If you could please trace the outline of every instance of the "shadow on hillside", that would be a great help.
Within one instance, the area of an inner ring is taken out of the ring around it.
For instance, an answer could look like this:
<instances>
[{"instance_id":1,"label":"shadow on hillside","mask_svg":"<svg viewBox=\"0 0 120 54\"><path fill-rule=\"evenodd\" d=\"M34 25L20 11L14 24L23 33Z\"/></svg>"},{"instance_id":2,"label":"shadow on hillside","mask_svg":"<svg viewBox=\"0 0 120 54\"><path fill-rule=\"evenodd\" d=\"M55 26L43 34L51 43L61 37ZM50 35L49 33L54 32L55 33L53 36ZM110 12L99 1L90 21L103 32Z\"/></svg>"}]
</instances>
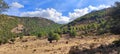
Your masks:
<instances>
[{"instance_id":1,"label":"shadow on hillside","mask_svg":"<svg viewBox=\"0 0 120 54\"><path fill-rule=\"evenodd\" d=\"M71 47L71 48L68 54L120 54L120 44L119 46L117 45L112 45L104 46L102 45L98 47L93 49L92 48L90 49L86 49L82 50L78 49L81 48L79 46L75 46Z\"/></svg>"}]
</instances>

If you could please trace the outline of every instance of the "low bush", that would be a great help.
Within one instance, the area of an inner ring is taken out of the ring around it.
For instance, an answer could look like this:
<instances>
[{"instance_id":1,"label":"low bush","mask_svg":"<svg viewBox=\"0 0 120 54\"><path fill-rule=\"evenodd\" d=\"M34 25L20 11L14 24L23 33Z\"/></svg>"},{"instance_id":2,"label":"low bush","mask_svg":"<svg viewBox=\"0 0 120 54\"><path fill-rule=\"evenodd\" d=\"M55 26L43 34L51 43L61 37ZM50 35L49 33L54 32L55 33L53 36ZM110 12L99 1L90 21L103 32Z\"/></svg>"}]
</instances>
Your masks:
<instances>
[{"instance_id":1,"label":"low bush","mask_svg":"<svg viewBox=\"0 0 120 54\"><path fill-rule=\"evenodd\" d=\"M119 40L113 41L113 44L116 46L120 46L120 38Z\"/></svg>"},{"instance_id":2,"label":"low bush","mask_svg":"<svg viewBox=\"0 0 120 54\"><path fill-rule=\"evenodd\" d=\"M60 39L60 35L58 33L50 32L48 38L48 40L51 44L53 40L59 41L58 40Z\"/></svg>"},{"instance_id":3,"label":"low bush","mask_svg":"<svg viewBox=\"0 0 120 54\"><path fill-rule=\"evenodd\" d=\"M70 31L69 33L70 37L76 37L77 35L76 31Z\"/></svg>"}]
</instances>

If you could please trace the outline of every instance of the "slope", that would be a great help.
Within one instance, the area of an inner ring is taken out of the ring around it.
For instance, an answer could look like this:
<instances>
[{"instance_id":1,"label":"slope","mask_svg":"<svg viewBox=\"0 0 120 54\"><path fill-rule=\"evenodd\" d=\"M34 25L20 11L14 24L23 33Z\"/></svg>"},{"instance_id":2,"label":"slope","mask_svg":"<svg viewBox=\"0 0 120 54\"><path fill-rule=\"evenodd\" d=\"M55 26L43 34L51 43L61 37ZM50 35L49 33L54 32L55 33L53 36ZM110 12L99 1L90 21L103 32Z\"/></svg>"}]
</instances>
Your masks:
<instances>
[{"instance_id":1,"label":"slope","mask_svg":"<svg viewBox=\"0 0 120 54\"><path fill-rule=\"evenodd\" d=\"M107 28L108 29L110 27L107 21L108 21L108 17L110 17L106 15L108 9L101 9L103 10L93 11L91 12L81 17L80 17L66 25L65 24L62 28L65 30L66 28L67 32L65 33L70 33L68 32L72 30L73 32L73 30L78 31L83 31L82 34L94 33L95 34L102 34L108 32Z\"/></svg>"},{"instance_id":2,"label":"slope","mask_svg":"<svg viewBox=\"0 0 120 54\"><path fill-rule=\"evenodd\" d=\"M0 42L7 42L7 39L11 39L17 37L18 36L31 35L35 35L33 36L37 35L42 32L42 34L45 34L42 36L46 36L49 31L54 30L60 27L61 25L49 20L44 18L32 17L20 17L14 16L0 15ZM16 31L18 32L13 32ZM19 32L20 31L22 32Z\"/></svg>"}]
</instances>

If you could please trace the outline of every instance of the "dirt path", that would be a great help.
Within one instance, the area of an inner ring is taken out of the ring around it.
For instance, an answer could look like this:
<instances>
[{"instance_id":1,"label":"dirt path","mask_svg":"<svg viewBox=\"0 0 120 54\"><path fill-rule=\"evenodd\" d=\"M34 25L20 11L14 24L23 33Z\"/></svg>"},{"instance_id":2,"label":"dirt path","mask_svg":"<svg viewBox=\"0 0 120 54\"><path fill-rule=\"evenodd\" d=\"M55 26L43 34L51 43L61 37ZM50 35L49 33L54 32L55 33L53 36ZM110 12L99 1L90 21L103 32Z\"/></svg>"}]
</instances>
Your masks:
<instances>
[{"instance_id":1,"label":"dirt path","mask_svg":"<svg viewBox=\"0 0 120 54\"><path fill-rule=\"evenodd\" d=\"M62 38L60 41L56 43L57 42L54 42L50 44L47 40L48 39L44 39L42 40L36 39L32 37L23 37L26 38L30 41L24 42L19 41L19 40L14 43L16 44L5 44L0 46L0 54L67 54L69 51L71 46L79 45L84 46L84 45L88 45L89 46L85 48L89 48L89 47L91 44L100 44L97 46L97 45L95 46L98 47L99 45L103 44L106 44L107 45L111 43L113 41L120 38L119 36L109 36L105 37L92 37L78 38L68 39L70 40ZM68 44L66 44L66 41L68 41Z\"/></svg>"}]
</instances>

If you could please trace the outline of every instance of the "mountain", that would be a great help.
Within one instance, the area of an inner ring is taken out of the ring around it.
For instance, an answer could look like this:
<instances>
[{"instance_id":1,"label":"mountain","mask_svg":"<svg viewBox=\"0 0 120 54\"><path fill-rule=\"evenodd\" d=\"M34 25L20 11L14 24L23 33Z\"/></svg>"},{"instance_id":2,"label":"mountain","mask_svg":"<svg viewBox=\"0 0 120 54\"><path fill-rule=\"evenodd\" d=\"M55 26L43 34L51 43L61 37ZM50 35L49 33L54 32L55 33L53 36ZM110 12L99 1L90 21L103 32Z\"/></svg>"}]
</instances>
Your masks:
<instances>
[{"instance_id":1,"label":"mountain","mask_svg":"<svg viewBox=\"0 0 120 54\"><path fill-rule=\"evenodd\" d=\"M36 17L22 17L12 16L4 15L0 15L0 40L3 40L4 38L4 40L16 37L16 36L27 35L35 35L35 36L42 32L43 34L44 32L44 36L46 36L48 32L51 32L49 31L54 30L60 27L61 25L54 22L50 20L44 18Z\"/></svg>"},{"instance_id":2,"label":"mountain","mask_svg":"<svg viewBox=\"0 0 120 54\"><path fill-rule=\"evenodd\" d=\"M73 25L73 26L82 24L86 24L96 22L100 23L99 22L99 20L105 19L106 15L106 10L108 9L102 9L104 10L93 11L83 16L76 19L68 24L69 25Z\"/></svg>"},{"instance_id":3,"label":"mountain","mask_svg":"<svg viewBox=\"0 0 120 54\"><path fill-rule=\"evenodd\" d=\"M83 16L78 18L71 22L67 24L62 27L64 29L62 30L67 30L66 33L70 33L68 32L72 30L73 32L73 30L77 31L81 31L82 34L86 34L90 33L93 34L94 33L95 34L99 34L97 33L102 34L108 32L107 28L108 29L110 27L107 21L108 21L108 17L110 17L106 15L108 9L101 9L103 10L93 11ZM82 31L83 31L83 32L82 33ZM80 35L81 35L81 34L80 33ZM89 34L89 35L90 35L91 34Z\"/></svg>"},{"instance_id":4,"label":"mountain","mask_svg":"<svg viewBox=\"0 0 120 54\"><path fill-rule=\"evenodd\" d=\"M17 17L21 20L19 20L25 27L27 31L26 32L30 31L28 32L31 34L32 34L36 35L41 32L47 33L52 30L56 29L61 25L54 22L44 18L34 17Z\"/></svg>"}]
</instances>

